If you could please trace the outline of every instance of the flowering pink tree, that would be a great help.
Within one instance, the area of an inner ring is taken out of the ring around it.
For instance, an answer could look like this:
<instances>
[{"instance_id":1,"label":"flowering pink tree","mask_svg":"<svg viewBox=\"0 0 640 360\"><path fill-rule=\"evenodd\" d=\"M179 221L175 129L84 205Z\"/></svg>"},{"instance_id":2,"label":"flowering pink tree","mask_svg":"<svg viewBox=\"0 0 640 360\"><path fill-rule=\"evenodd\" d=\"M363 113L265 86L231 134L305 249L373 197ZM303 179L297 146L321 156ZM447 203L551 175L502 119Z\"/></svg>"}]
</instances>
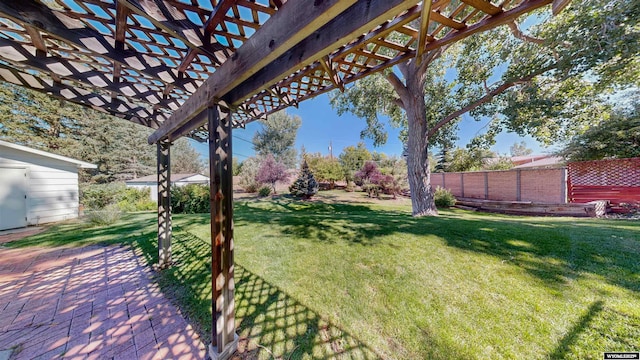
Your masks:
<instances>
[{"instance_id":1,"label":"flowering pink tree","mask_svg":"<svg viewBox=\"0 0 640 360\"><path fill-rule=\"evenodd\" d=\"M256 176L256 180L261 183L268 184L272 185L273 192L275 195L276 191L276 185L277 181L284 182L288 180L288 175L286 171L287 169L285 165L276 161L272 154L268 154L264 159L261 164L259 168Z\"/></svg>"}]
</instances>

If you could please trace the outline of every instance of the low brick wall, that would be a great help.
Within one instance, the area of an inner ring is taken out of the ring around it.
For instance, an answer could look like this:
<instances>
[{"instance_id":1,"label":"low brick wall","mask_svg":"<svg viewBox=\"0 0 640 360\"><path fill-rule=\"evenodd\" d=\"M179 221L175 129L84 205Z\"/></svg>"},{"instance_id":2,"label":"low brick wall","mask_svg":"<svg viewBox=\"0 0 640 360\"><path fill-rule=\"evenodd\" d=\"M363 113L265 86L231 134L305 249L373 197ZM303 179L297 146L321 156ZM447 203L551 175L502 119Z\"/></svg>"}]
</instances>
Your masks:
<instances>
[{"instance_id":1,"label":"low brick wall","mask_svg":"<svg viewBox=\"0 0 640 360\"><path fill-rule=\"evenodd\" d=\"M567 202L566 171L563 167L559 169L518 169L503 171L460 172L444 173L431 173L431 186L438 186L449 189L455 197L503 201L529 201L539 203L559 204Z\"/></svg>"}]
</instances>

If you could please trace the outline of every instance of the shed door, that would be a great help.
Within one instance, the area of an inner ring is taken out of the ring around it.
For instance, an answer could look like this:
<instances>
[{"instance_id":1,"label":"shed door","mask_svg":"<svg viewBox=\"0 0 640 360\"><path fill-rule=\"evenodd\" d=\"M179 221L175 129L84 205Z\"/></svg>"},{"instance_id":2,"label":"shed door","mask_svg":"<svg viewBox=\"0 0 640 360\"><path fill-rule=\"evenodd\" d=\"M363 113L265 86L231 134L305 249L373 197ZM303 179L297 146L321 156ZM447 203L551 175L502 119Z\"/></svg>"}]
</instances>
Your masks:
<instances>
[{"instance_id":1,"label":"shed door","mask_svg":"<svg viewBox=\"0 0 640 360\"><path fill-rule=\"evenodd\" d=\"M26 197L26 169L22 168L0 168L0 230L23 227L27 225L26 214L27 216Z\"/></svg>"}]
</instances>

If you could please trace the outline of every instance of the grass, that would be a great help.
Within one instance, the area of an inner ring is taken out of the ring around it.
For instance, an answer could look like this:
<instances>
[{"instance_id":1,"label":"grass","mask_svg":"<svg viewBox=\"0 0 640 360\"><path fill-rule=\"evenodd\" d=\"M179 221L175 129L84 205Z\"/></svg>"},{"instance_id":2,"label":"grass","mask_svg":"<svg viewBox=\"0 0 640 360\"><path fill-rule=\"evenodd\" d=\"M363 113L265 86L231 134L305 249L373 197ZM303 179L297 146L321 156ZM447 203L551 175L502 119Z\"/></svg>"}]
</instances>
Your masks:
<instances>
[{"instance_id":1,"label":"grass","mask_svg":"<svg viewBox=\"0 0 640 360\"><path fill-rule=\"evenodd\" d=\"M412 218L407 201L361 201L358 193L323 192L320 201L301 202L282 197L271 200L238 199L235 206L236 307L238 332L250 340L248 354L261 359L335 358L454 359L522 358L601 359L603 351L638 351L640 347L640 223L620 220L524 217L446 210L437 218ZM177 300L206 337L210 320L209 230L208 215L178 215L174 217L173 253L177 264L157 278L163 289ZM113 243L124 242L141 249L150 263L156 262L154 214L128 214L114 227L89 227L81 223L65 224L7 246Z\"/></svg>"}]
</instances>

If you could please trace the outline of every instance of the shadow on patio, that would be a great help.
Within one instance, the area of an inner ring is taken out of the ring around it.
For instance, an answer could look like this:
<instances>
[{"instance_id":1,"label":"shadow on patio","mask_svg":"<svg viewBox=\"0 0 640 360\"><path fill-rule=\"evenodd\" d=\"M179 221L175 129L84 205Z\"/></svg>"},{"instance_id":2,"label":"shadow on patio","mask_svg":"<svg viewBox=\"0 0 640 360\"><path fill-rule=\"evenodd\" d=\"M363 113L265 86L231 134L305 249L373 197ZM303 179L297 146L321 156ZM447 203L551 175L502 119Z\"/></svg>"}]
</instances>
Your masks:
<instances>
[{"instance_id":1,"label":"shadow on patio","mask_svg":"<svg viewBox=\"0 0 640 360\"><path fill-rule=\"evenodd\" d=\"M177 310L161 293L158 286L151 282L152 272L129 247L110 247L91 246L79 248L58 248L0 249L0 350L12 350L11 359L93 358L106 359L126 359L179 358L190 359L195 356L204 357L204 348L196 333Z\"/></svg>"}]
</instances>

